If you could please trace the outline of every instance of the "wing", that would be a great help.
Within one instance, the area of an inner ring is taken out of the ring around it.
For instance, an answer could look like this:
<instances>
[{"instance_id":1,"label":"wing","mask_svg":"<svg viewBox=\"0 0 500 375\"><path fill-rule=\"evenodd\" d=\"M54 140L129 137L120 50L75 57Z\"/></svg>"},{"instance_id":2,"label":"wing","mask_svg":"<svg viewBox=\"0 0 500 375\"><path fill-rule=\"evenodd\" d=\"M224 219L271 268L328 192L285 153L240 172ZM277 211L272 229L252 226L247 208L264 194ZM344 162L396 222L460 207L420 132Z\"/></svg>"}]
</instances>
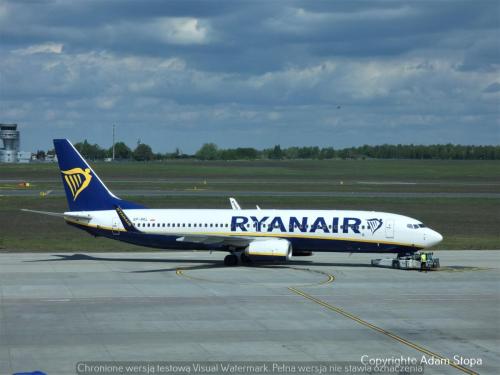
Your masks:
<instances>
[{"instance_id":1,"label":"wing","mask_svg":"<svg viewBox=\"0 0 500 375\"><path fill-rule=\"evenodd\" d=\"M234 235L223 236L219 235L189 234L184 235L180 234L182 236L175 240L179 242L183 242L198 243L208 245L222 245L238 247L244 247L248 246L252 242L261 240L263 239L259 237L243 236L232 236Z\"/></svg>"}]
</instances>

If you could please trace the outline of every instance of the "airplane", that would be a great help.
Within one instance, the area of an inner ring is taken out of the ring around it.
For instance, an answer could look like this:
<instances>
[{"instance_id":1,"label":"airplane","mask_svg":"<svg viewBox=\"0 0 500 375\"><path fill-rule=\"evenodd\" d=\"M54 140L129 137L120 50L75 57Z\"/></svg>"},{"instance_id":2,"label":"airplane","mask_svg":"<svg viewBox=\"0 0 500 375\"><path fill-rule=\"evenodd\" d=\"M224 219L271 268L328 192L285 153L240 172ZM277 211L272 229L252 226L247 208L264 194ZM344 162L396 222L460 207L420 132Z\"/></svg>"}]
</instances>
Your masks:
<instances>
[{"instance_id":1,"label":"airplane","mask_svg":"<svg viewBox=\"0 0 500 375\"><path fill-rule=\"evenodd\" d=\"M289 261L294 256L307 256L315 252L386 253L403 256L437 245L443 238L439 233L427 227L418 220L398 214L370 211L337 210L267 209L242 209L233 198L231 209L149 209L139 204L121 199L110 191L68 139L55 139L54 143L69 209L63 213L28 210L23 211L41 213L64 218L67 224L96 236L100 236L137 245L170 250L203 250L228 252L224 259L224 265L231 266L266 259L274 262Z\"/></svg>"}]
</instances>

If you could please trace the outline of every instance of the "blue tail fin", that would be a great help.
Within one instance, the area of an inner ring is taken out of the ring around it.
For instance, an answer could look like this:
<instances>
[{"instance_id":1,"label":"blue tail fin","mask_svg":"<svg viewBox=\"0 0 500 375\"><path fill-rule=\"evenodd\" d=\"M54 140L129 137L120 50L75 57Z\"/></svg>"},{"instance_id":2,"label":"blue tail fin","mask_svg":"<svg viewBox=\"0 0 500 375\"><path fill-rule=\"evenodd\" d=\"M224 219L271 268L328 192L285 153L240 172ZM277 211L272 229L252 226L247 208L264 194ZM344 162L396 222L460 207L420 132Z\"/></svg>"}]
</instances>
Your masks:
<instances>
[{"instance_id":1,"label":"blue tail fin","mask_svg":"<svg viewBox=\"0 0 500 375\"><path fill-rule=\"evenodd\" d=\"M80 154L67 139L54 139L54 143L62 178L70 211L85 211L108 210L115 210L116 206L126 209L144 208L143 206L130 202L125 201L112 194Z\"/></svg>"}]
</instances>

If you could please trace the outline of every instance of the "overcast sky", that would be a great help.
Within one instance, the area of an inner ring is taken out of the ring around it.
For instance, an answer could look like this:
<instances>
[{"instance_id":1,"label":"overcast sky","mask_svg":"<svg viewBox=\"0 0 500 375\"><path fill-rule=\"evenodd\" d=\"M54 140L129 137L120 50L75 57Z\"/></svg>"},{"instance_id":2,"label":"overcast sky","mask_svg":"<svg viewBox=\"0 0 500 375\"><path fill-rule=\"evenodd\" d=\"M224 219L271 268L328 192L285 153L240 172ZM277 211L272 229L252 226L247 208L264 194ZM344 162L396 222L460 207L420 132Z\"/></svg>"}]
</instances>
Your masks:
<instances>
[{"instance_id":1,"label":"overcast sky","mask_svg":"<svg viewBox=\"0 0 500 375\"><path fill-rule=\"evenodd\" d=\"M112 124L117 124L117 138L134 147L139 139L161 153L179 147L186 152L193 152L206 142L214 142L222 147L250 146L260 148L271 146L311 145L341 147L366 144L399 143L423 143L500 144L500 1L494 1L206 1L4 1L0 0L0 122L20 124L23 150L48 149L53 138L64 137L76 142L84 139L108 147L112 144Z\"/></svg>"}]
</instances>

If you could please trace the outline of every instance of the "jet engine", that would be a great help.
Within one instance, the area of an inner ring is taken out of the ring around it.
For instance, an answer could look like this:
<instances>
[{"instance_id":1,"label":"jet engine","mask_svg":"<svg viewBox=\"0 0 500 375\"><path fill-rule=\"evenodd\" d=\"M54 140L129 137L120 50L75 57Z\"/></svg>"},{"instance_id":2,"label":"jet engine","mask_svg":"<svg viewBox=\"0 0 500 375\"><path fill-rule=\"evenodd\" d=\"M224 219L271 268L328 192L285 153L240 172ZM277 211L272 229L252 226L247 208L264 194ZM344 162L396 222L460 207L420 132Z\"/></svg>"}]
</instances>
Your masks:
<instances>
[{"instance_id":1,"label":"jet engine","mask_svg":"<svg viewBox=\"0 0 500 375\"><path fill-rule=\"evenodd\" d=\"M255 241L251 242L245 250L244 255L251 257L265 257L270 259L274 258L274 259L283 261L290 260L292 256L292 247L290 242L284 239L268 239L264 240Z\"/></svg>"}]
</instances>

